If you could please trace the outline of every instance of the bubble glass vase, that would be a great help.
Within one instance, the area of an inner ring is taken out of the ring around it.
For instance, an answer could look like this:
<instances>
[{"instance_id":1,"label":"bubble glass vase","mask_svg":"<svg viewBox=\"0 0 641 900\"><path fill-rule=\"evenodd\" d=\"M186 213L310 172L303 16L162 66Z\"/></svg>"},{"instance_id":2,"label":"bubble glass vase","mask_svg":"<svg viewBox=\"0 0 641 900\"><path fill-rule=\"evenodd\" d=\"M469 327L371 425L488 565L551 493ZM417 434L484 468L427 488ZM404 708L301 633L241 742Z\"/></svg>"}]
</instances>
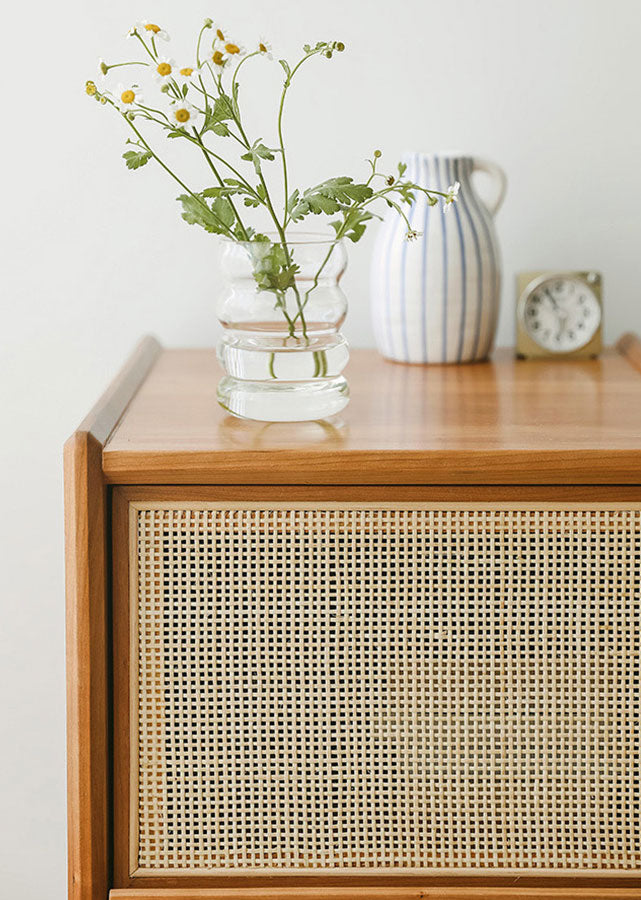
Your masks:
<instances>
[{"instance_id":1,"label":"bubble glass vase","mask_svg":"<svg viewBox=\"0 0 641 900\"><path fill-rule=\"evenodd\" d=\"M299 421L323 419L336 414L346 406L349 398L347 382L342 374L349 357L348 345L340 330L347 311L347 300L339 284L348 262L344 242L304 233L282 244L275 236L268 241L238 242L224 241L222 256L223 289L218 300L217 314L224 331L218 346L218 356L226 374L218 385L218 402L232 415L263 421Z\"/></svg>"}]
</instances>

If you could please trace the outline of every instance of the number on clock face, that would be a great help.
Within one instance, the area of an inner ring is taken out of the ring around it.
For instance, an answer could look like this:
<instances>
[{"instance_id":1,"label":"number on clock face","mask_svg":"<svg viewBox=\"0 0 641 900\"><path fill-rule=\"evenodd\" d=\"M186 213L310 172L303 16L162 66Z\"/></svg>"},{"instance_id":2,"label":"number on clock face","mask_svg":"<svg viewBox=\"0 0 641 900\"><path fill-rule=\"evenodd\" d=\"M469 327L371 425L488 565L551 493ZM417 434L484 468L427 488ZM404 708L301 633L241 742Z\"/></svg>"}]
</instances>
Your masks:
<instances>
[{"instance_id":1,"label":"number on clock face","mask_svg":"<svg viewBox=\"0 0 641 900\"><path fill-rule=\"evenodd\" d=\"M589 287L581 280L570 278L556 278L543 282L526 298L523 309L523 317L526 330L532 339L547 350L554 352L568 352L578 349L588 343L600 326L601 312L597 298Z\"/></svg>"}]
</instances>

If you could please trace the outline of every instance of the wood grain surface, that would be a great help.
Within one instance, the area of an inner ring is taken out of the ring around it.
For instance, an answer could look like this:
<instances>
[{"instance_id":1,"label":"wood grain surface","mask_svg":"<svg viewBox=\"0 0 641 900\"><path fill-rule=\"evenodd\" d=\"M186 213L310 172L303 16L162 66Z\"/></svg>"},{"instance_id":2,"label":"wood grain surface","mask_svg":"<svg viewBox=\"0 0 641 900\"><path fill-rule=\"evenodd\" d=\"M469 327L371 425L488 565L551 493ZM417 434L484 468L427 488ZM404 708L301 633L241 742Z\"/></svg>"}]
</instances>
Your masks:
<instances>
[{"instance_id":1,"label":"wood grain surface","mask_svg":"<svg viewBox=\"0 0 641 900\"><path fill-rule=\"evenodd\" d=\"M109 767L108 698L108 596L109 564L107 537L108 504L102 470L102 447L159 352L159 345L152 339L146 339L139 346L130 361L64 446L65 498L65 551L67 614L66 623L67 681L68 837L68 879L70 900L105 900L109 887L109 828L110 806L108 778Z\"/></svg>"},{"instance_id":2,"label":"wood grain surface","mask_svg":"<svg viewBox=\"0 0 641 900\"><path fill-rule=\"evenodd\" d=\"M346 888L326 887L304 888L194 889L115 889L110 892L110 900L640 900L641 890L633 888L562 888L482 887L454 887L450 886L414 887L388 887L358 887Z\"/></svg>"},{"instance_id":3,"label":"wood grain surface","mask_svg":"<svg viewBox=\"0 0 641 900\"><path fill-rule=\"evenodd\" d=\"M512 351L498 351L491 362L455 366L406 366L385 361L374 351L354 350L347 372L353 400L340 417L321 422L293 423L262 423L234 418L219 408L214 395L221 372L213 350L170 350L163 353L105 446L103 457L104 474L109 483L234 484L641 484L641 375L634 363L641 355L639 339L628 335L619 346L592 360L515 360Z\"/></svg>"}]
</instances>

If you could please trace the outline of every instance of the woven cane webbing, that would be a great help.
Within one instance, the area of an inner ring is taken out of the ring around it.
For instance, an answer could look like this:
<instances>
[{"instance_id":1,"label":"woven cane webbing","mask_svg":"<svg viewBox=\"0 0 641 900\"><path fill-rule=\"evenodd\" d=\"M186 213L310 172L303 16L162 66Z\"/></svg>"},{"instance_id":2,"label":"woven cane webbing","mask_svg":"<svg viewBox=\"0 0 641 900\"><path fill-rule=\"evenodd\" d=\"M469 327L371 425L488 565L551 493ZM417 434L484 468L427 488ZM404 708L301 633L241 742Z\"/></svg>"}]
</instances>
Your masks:
<instances>
[{"instance_id":1,"label":"woven cane webbing","mask_svg":"<svg viewBox=\"0 0 641 900\"><path fill-rule=\"evenodd\" d=\"M425 508L337 507L289 508L187 508L138 508L134 592L137 597L137 771L133 772L137 865L152 870L239 869L632 869L641 866L639 787L641 512L629 509Z\"/></svg>"}]
</instances>

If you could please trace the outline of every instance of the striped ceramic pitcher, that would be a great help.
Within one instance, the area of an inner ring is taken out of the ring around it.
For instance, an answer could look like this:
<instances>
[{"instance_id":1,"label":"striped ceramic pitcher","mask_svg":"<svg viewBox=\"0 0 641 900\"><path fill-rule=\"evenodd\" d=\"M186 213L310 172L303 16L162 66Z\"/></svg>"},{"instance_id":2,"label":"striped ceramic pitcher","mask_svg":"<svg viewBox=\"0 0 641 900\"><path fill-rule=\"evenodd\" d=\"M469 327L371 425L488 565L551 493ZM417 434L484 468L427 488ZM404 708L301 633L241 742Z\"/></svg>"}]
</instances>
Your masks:
<instances>
[{"instance_id":1,"label":"striped ceramic pitcher","mask_svg":"<svg viewBox=\"0 0 641 900\"><path fill-rule=\"evenodd\" d=\"M497 164L472 157L452 154L412 154L402 157L407 164L406 177L424 187L443 191L456 182L460 183L458 202L444 210L443 204L431 208L423 195L418 196L408 215L412 229L423 233L416 242L407 243L407 225L394 209L389 211L379 231L372 266L371 297L374 330L378 349L386 358L409 363L461 363L485 359L491 351L496 331L500 301L501 265L493 218L503 201L506 189L506 176ZM489 173L496 183L496 200L488 207L479 197L472 183L472 175L477 169Z\"/></svg>"}]
</instances>

